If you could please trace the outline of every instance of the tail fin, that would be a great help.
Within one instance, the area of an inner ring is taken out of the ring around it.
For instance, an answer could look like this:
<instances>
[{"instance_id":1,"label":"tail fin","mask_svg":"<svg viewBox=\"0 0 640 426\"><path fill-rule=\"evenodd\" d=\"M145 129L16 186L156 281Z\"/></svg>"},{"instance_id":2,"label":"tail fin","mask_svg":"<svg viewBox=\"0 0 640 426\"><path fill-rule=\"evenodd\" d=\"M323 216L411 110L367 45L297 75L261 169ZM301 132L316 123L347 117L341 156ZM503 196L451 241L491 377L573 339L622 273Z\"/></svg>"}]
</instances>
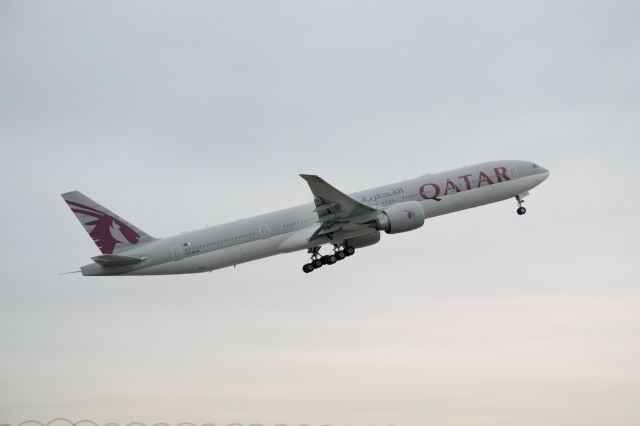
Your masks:
<instances>
[{"instance_id":1,"label":"tail fin","mask_svg":"<svg viewBox=\"0 0 640 426\"><path fill-rule=\"evenodd\" d=\"M76 190L62 194L62 197L66 202L84 227L100 250L104 254L112 254L121 252L131 248L137 245L141 245L154 240L154 238L84 195Z\"/></svg>"}]
</instances>

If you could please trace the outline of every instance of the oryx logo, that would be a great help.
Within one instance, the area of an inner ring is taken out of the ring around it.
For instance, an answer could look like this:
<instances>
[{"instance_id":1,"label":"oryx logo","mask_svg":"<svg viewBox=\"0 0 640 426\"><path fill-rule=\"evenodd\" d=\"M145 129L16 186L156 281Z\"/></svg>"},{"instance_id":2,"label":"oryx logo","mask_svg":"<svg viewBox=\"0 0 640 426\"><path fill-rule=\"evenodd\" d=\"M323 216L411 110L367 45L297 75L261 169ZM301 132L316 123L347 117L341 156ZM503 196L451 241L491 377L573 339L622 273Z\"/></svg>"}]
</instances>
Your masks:
<instances>
[{"instance_id":1,"label":"oryx logo","mask_svg":"<svg viewBox=\"0 0 640 426\"><path fill-rule=\"evenodd\" d=\"M411 219L415 217L415 213L409 210L404 210L404 212L405 212L408 219Z\"/></svg>"},{"instance_id":2,"label":"oryx logo","mask_svg":"<svg viewBox=\"0 0 640 426\"><path fill-rule=\"evenodd\" d=\"M121 221L109 215L94 208L72 201L66 201L74 213L89 216L95 218L95 220L87 220L79 217L89 234L103 254L112 254L117 243L127 242L131 244L137 244L140 239L140 235L130 227Z\"/></svg>"}]
</instances>

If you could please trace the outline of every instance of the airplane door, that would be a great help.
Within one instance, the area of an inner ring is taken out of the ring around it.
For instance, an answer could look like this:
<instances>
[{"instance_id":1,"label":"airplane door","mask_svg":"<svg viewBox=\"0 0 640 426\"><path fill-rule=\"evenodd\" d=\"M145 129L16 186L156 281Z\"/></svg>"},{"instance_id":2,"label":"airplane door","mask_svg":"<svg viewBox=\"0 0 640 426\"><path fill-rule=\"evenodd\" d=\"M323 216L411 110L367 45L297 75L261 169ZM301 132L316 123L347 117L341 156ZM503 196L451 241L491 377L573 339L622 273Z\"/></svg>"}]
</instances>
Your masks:
<instances>
[{"instance_id":1,"label":"airplane door","mask_svg":"<svg viewBox=\"0 0 640 426\"><path fill-rule=\"evenodd\" d=\"M510 166L508 167L509 177L512 179L517 179L519 176L518 171L516 166Z\"/></svg>"},{"instance_id":2,"label":"airplane door","mask_svg":"<svg viewBox=\"0 0 640 426\"><path fill-rule=\"evenodd\" d=\"M265 239L270 237L270 232L269 228L267 224L261 224L263 225L259 225L258 230L259 228L259 232L262 238Z\"/></svg>"},{"instance_id":3,"label":"airplane door","mask_svg":"<svg viewBox=\"0 0 640 426\"><path fill-rule=\"evenodd\" d=\"M183 255L182 249L181 246L172 246L171 249L174 261L182 259Z\"/></svg>"}]
</instances>

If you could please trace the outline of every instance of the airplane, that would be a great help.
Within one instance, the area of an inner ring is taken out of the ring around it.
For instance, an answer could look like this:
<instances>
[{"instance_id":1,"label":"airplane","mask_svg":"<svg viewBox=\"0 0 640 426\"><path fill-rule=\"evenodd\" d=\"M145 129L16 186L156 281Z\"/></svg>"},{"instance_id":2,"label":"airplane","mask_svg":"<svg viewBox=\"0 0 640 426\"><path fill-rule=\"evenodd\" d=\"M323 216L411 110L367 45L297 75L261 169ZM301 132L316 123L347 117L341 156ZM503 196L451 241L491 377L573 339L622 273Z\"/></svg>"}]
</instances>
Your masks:
<instances>
[{"instance_id":1,"label":"airplane","mask_svg":"<svg viewBox=\"0 0 640 426\"><path fill-rule=\"evenodd\" d=\"M182 274L207 272L279 254L306 250L311 259L301 267L307 273L343 260L354 254L355 250L378 243L382 232L393 234L411 231L422 227L426 219L437 216L513 198L517 201L517 215L527 213L523 203L530 190L544 181L549 175L548 169L528 161L492 161L385 185L347 195L316 175L300 174L311 190L313 202L161 239L156 239L76 190L61 195L100 250L102 254L91 258L93 262L81 267L80 272L85 276L117 276ZM320 254L321 246L334 246L329 254Z\"/></svg>"}]
</instances>

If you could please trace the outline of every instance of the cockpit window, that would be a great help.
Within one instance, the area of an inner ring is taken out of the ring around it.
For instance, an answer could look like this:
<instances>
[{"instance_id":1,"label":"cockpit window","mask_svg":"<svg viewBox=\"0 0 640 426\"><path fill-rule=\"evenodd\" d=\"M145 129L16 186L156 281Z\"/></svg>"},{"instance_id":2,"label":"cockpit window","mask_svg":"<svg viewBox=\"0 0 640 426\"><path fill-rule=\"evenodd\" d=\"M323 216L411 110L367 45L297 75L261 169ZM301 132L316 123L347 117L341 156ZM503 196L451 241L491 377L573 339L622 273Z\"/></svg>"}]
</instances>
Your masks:
<instances>
[{"instance_id":1,"label":"cockpit window","mask_svg":"<svg viewBox=\"0 0 640 426\"><path fill-rule=\"evenodd\" d=\"M536 168L540 168L539 167L537 164L533 163L532 162L532 167L538 169Z\"/></svg>"}]
</instances>

